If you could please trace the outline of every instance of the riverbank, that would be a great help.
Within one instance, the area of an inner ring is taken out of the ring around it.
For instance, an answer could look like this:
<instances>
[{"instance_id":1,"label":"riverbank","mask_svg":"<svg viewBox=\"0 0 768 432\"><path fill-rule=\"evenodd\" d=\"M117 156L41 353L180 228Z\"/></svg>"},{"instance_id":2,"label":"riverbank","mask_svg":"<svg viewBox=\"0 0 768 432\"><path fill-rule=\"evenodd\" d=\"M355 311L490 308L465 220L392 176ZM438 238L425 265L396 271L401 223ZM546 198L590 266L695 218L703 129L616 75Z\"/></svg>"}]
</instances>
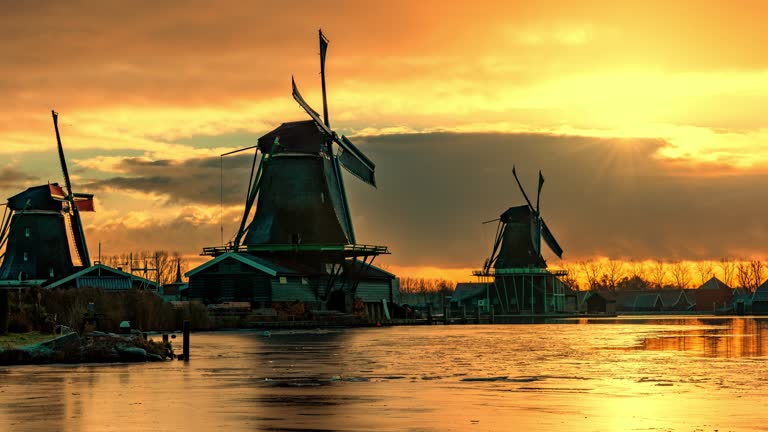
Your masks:
<instances>
[{"instance_id":1,"label":"riverbank","mask_svg":"<svg viewBox=\"0 0 768 432\"><path fill-rule=\"evenodd\" d=\"M87 333L81 336L77 333L73 332L56 337L52 335L46 340L19 346L7 345L0 348L0 365L15 365L65 363L92 363L161 361L173 358L174 354L170 344L145 339L141 333L125 334L127 335L99 332ZM10 340L22 341L42 338L46 335L34 334L25 336L21 335L10 335Z\"/></svg>"}]
</instances>

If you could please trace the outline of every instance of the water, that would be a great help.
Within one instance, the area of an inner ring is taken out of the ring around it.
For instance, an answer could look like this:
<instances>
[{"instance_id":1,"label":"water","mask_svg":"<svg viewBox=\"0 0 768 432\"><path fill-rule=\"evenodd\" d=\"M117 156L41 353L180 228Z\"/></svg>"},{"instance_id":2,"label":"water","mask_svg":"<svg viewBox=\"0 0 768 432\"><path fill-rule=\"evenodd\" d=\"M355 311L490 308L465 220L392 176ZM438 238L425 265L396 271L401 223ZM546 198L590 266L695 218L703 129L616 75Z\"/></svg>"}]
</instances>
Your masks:
<instances>
[{"instance_id":1,"label":"water","mask_svg":"<svg viewBox=\"0 0 768 432\"><path fill-rule=\"evenodd\" d=\"M147 364L22 367L0 367L0 431L200 431L306 430L447 431L722 431L767 430L768 382L768 321L749 318L728 319L679 317L641 319L573 320L558 324L478 326L430 326L302 331L275 331L267 338L260 332L228 332L192 334L192 361Z\"/></svg>"}]
</instances>

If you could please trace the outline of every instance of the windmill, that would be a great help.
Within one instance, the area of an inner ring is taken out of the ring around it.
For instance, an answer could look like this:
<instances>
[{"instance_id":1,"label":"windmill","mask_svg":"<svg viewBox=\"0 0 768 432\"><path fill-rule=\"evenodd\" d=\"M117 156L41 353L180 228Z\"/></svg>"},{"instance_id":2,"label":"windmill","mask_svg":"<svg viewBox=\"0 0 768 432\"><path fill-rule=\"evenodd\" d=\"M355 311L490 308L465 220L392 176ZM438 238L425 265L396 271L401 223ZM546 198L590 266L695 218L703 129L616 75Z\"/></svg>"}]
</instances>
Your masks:
<instances>
[{"instance_id":1,"label":"windmill","mask_svg":"<svg viewBox=\"0 0 768 432\"><path fill-rule=\"evenodd\" d=\"M534 206L521 184L513 165L513 175L527 204L508 208L497 218L483 223L498 222L495 239L491 255L485 262L482 270L473 273L483 282L494 288L488 293L494 297L489 299L490 304L498 305L503 313L537 313L563 312L565 307L565 287L558 277L567 274L561 270L547 271L547 264L542 255L542 239L556 256L562 258L563 251L541 216L540 199L544 178L540 171L536 202Z\"/></svg>"},{"instance_id":2,"label":"windmill","mask_svg":"<svg viewBox=\"0 0 768 432\"><path fill-rule=\"evenodd\" d=\"M32 187L8 199L0 230L0 248L5 247L0 268L0 281L42 281L67 275L79 268L89 267L91 264L79 211L93 211L93 195L73 192L58 128L58 114L52 110L52 115L57 139L58 153L65 182L64 187L54 183Z\"/></svg>"},{"instance_id":3,"label":"windmill","mask_svg":"<svg viewBox=\"0 0 768 432\"><path fill-rule=\"evenodd\" d=\"M513 175L527 204L519 206L511 207L501 214L499 218L484 223L499 221L491 257L486 262L484 268L488 271L491 267L498 268L547 268L546 262L542 256L541 245L542 238L553 253L561 259L563 251L541 216L540 207L540 197L544 179L540 170L539 175L539 181L535 207L534 207L519 180L514 165L513 167Z\"/></svg>"},{"instance_id":4,"label":"windmill","mask_svg":"<svg viewBox=\"0 0 768 432\"><path fill-rule=\"evenodd\" d=\"M292 97L308 115L310 119L284 123L259 138L256 145L227 153L223 156L255 148L242 219L232 241L221 247L205 247L202 254L216 257L210 262L190 271L190 298L217 299L258 302L275 301L285 292L296 293L289 299L322 304L332 309L351 311L357 295L368 296L363 300L371 310L382 310L382 299L391 298L394 275L387 273L386 283L374 282L372 262L379 255L389 253L387 247L361 244L357 242L342 174L342 167L365 184L376 187L375 164L345 136L333 131L330 126L325 79L325 63L328 41L320 30L319 37L321 78L323 102L322 115L313 109L300 93L296 81L292 78ZM278 272L293 269L291 275L298 278L299 287L286 290L285 286L294 282L289 275L271 282L262 274L254 274L264 266ZM357 287L362 282L365 289L358 293Z\"/></svg>"},{"instance_id":5,"label":"windmill","mask_svg":"<svg viewBox=\"0 0 768 432\"><path fill-rule=\"evenodd\" d=\"M341 166L362 181L376 188L375 164L346 137L330 130L325 83L325 60L328 42L320 30L321 77L323 96L323 119L304 99L292 77L292 96L312 119L285 123L259 138L254 163L255 168L258 154L262 155L255 177L251 175L243 217L231 248L235 250L255 250L265 245L328 246L357 245L341 170ZM245 226L255 202L256 211L249 225Z\"/></svg>"}]
</instances>

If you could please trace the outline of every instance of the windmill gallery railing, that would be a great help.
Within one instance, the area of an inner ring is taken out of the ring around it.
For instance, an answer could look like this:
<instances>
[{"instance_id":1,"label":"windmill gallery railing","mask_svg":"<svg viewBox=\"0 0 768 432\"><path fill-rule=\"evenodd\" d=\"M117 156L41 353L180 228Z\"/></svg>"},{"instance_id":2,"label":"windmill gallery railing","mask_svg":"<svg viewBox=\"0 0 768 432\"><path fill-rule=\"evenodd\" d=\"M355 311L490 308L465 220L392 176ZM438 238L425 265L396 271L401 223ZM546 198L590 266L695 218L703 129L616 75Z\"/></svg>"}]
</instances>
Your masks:
<instances>
[{"instance_id":1,"label":"windmill gallery railing","mask_svg":"<svg viewBox=\"0 0 768 432\"><path fill-rule=\"evenodd\" d=\"M551 270L544 268L536 268L532 267L530 268L506 268L496 269L492 268L487 270L479 270L473 271L473 276L485 276L508 275L543 275L566 276L569 272L566 270Z\"/></svg>"},{"instance_id":2,"label":"windmill gallery railing","mask_svg":"<svg viewBox=\"0 0 768 432\"><path fill-rule=\"evenodd\" d=\"M216 256L229 252L339 252L349 256L359 256L389 254L390 252L386 246L379 246L358 244L352 245L292 244L240 245L238 248L231 244L230 245L214 247L205 247L201 255Z\"/></svg>"}]
</instances>

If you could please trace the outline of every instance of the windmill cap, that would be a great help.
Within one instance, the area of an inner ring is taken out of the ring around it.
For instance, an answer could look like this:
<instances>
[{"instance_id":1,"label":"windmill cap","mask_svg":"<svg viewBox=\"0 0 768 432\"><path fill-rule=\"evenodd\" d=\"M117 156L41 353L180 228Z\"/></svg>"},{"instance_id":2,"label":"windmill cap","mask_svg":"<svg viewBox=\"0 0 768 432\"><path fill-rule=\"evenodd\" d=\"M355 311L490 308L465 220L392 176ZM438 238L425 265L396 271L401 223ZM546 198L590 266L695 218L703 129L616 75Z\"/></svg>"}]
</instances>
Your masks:
<instances>
[{"instance_id":1,"label":"windmill cap","mask_svg":"<svg viewBox=\"0 0 768 432\"><path fill-rule=\"evenodd\" d=\"M313 120L308 120L304 121L299 121L283 123L278 127L258 139L258 146L260 151L265 154L272 153L274 144L277 138L280 146L279 152L312 153L319 153L322 149L323 145L327 139L324 132L319 129Z\"/></svg>"}]
</instances>

